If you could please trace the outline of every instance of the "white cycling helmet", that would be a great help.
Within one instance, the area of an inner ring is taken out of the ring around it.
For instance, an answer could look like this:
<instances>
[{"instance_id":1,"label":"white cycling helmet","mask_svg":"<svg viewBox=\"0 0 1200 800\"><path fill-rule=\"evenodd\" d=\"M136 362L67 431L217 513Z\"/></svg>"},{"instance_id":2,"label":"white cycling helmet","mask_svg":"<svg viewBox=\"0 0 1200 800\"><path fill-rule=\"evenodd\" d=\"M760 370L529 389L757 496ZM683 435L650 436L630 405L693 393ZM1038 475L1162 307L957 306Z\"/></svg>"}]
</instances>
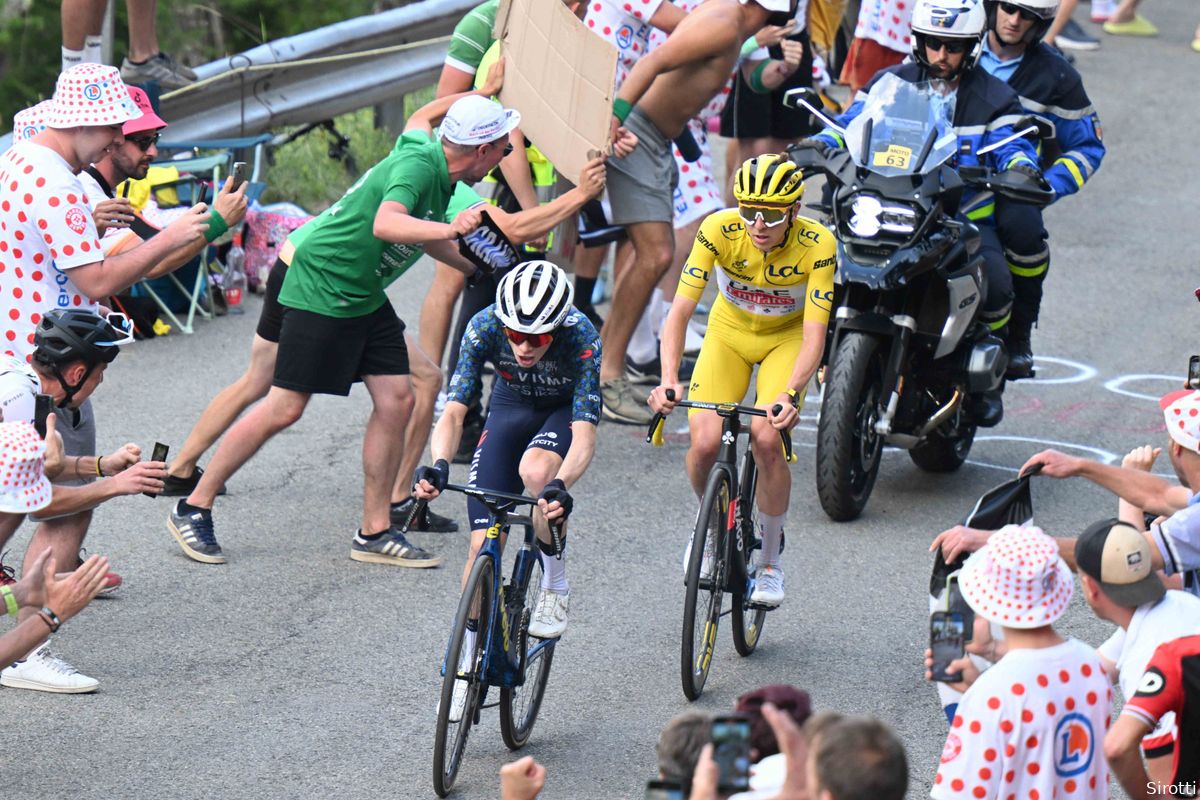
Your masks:
<instances>
[{"instance_id":1,"label":"white cycling helmet","mask_svg":"<svg viewBox=\"0 0 1200 800\"><path fill-rule=\"evenodd\" d=\"M496 316L504 326L512 330L529 334L546 333L559 326L571 311L573 299L573 286L564 271L550 261L536 260L520 264L501 279L497 287L495 309Z\"/></svg>"},{"instance_id":2,"label":"white cycling helmet","mask_svg":"<svg viewBox=\"0 0 1200 800\"><path fill-rule=\"evenodd\" d=\"M912 55L916 61L926 67L930 65L925 53L924 38L928 36L940 39L962 39L973 40L973 44L967 51L958 75L971 68L975 63L981 50L982 36L986 27L987 15L979 1L975 0L917 0L912 12Z\"/></svg>"},{"instance_id":3,"label":"white cycling helmet","mask_svg":"<svg viewBox=\"0 0 1200 800\"><path fill-rule=\"evenodd\" d=\"M1008 5L1015 6L1035 17L1035 21L1023 38L1024 42L1028 44L1034 44L1043 38L1051 25L1057 13L1060 4L1059 0L1003 0ZM988 29L994 31L996 27L996 12L1001 0L984 0Z\"/></svg>"}]
</instances>

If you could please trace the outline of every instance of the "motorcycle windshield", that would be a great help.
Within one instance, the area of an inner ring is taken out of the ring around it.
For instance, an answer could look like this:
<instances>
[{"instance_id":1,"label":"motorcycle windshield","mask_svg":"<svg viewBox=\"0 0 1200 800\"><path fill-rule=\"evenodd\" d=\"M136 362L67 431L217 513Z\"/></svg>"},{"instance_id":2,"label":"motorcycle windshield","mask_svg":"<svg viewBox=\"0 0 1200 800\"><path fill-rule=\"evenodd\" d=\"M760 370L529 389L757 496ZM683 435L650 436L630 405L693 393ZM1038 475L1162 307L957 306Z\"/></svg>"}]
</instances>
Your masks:
<instances>
[{"instance_id":1,"label":"motorcycle windshield","mask_svg":"<svg viewBox=\"0 0 1200 800\"><path fill-rule=\"evenodd\" d=\"M862 111L849 125L846 132L847 147L856 164L882 176L912 175L928 173L952 156L956 149L957 139L952 126L956 94L945 96L929 82L911 83L889 73L876 81L864 103Z\"/></svg>"}]
</instances>

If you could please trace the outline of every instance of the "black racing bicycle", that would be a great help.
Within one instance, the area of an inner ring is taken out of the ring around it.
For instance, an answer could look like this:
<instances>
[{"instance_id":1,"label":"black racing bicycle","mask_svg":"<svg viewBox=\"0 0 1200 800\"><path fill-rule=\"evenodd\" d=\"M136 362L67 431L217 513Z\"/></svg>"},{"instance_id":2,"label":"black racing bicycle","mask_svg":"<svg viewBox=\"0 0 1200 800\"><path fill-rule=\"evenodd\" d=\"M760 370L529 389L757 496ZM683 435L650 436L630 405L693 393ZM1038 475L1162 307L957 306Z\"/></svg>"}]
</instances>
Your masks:
<instances>
[{"instance_id":1,"label":"black racing bicycle","mask_svg":"<svg viewBox=\"0 0 1200 800\"><path fill-rule=\"evenodd\" d=\"M502 740L513 751L527 744L542 703L558 639L530 638L527 630L541 581L542 562L535 547L535 533L531 516L509 513L516 506L538 504L536 498L467 486L448 484L443 491L454 491L476 498L490 510L485 542L479 550L463 589L442 665L442 684L435 734L433 765L434 788L439 797L446 797L454 785L471 728L479 724L481 709L499 705ZM501 573L502 539L512 525L524 527L524 537L513 563L511 579L504 583ZM490 706L484 704L490 687L500 688L500 699ZM464 654L468 630L476 633L469 651Z\"/></svg>"},{"instance_id":2,"label":"black racing bicycle","mask_svg":"<svg viewBox=\"0 0 1200 800\"><path fill-rule=\"evenodd\" d=\"M737 440L743 428L741 416L767 417L766 410L742 405L681 400L676 406L714 411L723 418L720 452L708 475L686 569L686 587L681 648L681 675L684 694L691 701L701 696L711 665L720 617L731 614L734 646L741 657L751 655L758 643L769 607L749 601L755 587L755 575L751 566L751 551L762 546L755 529L754 515L757 469L752 448L747 446L738 469ZM646 441L660 447L665 416L659 412L652 419ZM788 464L795 461L789 430L779 431ZM722 610L724 593L731 595L730 609ZM777 404L771 411L778 415L783 407ZM705 553L711 556L705 571ZM669 390L666 396L672 401L675 395Z\"/></svg>"}]
</instances>

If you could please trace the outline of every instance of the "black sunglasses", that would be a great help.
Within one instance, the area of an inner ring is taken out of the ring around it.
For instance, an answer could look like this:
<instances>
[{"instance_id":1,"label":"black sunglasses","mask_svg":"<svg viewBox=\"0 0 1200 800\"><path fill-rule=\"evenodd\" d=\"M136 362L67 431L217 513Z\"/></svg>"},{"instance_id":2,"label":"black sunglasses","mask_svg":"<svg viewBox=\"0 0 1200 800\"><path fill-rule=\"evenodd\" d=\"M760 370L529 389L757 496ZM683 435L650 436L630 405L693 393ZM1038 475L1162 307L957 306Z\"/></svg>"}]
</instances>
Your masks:
<instances>
[{"instance_id":1,"label":"black sunglasses","mask_svg":"<svg viewBox=\"0 0 1200 800\"><path fill-rule=\"evenodd\" d=\"M961 39L942 39L930 36L924 36L924 46L931 51L939 51L944 50L948 53L955 54L960 54L966 52L975 42L975 40Z\"/></svg>"},{"instance_id":2,"label":"black sunglasses","mask_svg":"<svg viewBox=\"0 0 1200 800\"><path fill-rule=\"evenodd\" d=\"M147 151L159 141L161 134L156 133L146 136L137 136L139 137L129 136L125 137L127 141L131 142L143 152Z\"/></svg>"},{"instance_id":3,"label":"black sunglasses","mask_svg":"<svg viewBox=\"0 0 1200 800\"><path fill-rule=\"evenodd\" d=\"M1019 14L1022 19L1028 21L1038 21L1042 18L1030 10L1014 4L1005 2L1001 2L998 7L1008 15Z\"/></svg>"}]
</instances>

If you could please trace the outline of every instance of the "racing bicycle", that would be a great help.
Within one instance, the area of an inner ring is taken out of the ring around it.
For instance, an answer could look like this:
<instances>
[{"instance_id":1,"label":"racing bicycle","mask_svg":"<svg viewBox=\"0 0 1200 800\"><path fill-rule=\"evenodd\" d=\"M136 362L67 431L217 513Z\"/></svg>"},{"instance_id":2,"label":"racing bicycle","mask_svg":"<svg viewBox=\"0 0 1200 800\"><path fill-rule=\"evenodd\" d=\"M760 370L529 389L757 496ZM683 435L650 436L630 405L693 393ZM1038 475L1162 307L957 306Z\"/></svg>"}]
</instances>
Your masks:
<instances>
[{"instance_id":1,"label":"racing bicycle","mask_svg":"<svg viewBox=\"0 0 1200 800\"><path fill-rule=\"evenodd\" d=\"M684 695L691 701L701 696L711 665L720 617L731 614L734 646L741 657L750 655L758 644L769 607L749 601L756 584L750 553L762 545L755 532L754 510L757 469L752 449L747 447L738 469L737 440L742 430L742 416L768 416L764 409L733 404L681 400L676 406L714 411L723 418L720 452L708 475L686 569L686 587L681 648L681 676ZM665 416L658 412L651 421L646 441L660 447ZM787 463L795 462L790 432L779 430ZM731 595L730 609L722 610L724 593ZM703 570L706 552L711 554L707 571ZM776 404L771 413L779 414L783 407ZM668 390L667 399L674 401L674 391Z\"/></svg>"}]
</instances>

